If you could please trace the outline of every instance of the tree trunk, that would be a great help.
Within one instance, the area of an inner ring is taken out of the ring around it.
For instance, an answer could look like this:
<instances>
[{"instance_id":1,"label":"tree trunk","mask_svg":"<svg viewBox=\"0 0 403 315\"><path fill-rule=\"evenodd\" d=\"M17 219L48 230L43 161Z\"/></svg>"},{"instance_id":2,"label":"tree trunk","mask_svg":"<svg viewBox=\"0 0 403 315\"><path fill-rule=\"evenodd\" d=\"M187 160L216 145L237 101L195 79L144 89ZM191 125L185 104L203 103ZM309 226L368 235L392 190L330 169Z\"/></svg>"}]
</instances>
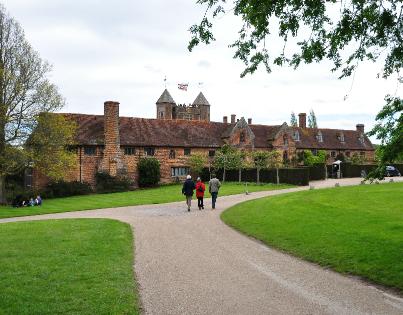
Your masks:
<instances>
[{"instance_id":1,"label":"tree trunk","mask_svg":"<svg viewBox=\"0 0 403 315\"><path fill-rule=\"evenodd\" d=\"M279 170L280 169L276 168L276 174L277 186L280 182L279 177Z\"/></svg>"},{"instance_id":2,"label":"tree trunk","mask_svg":"<svg viewBox=\"0 0 403 315\"><path fill-rule=\"evenodd\" d=\"M242 179L242 170L243 169L239 168L239 183L241 183Z\"/></svg>"},{"instance_id":3,"label":"tree trunk","mask_svg":"<svg viewBox=\"0 0 403 315\"><path fill-rule=\"evenodd\" d=\"M5 187L5 176L0 176L0 205L2 205L6 204Z\"/></svg>"},{"instance_id":4,"label":"tree trunk","mask_svg":"<svg viewBox=\"0 0 403 315\"><path fill-rule=\"evenodd\" d=\"M260 170L261 169L257 168L257 184L260 184Z\"/></svg>"}]
</instances>

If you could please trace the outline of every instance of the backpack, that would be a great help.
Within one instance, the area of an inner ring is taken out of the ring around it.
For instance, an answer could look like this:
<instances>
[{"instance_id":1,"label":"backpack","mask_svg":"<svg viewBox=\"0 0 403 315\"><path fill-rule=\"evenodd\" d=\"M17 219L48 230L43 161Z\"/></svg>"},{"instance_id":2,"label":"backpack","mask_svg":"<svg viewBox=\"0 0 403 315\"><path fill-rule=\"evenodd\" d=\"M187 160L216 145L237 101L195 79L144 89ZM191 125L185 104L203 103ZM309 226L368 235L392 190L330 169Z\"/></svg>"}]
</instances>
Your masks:
<instances>
[{"instance_id":1,"label":"backpack","mask_svg":"<svg viewBox=\"0 0 403 315\"><path fill-rule=\"evenodd\" d=\"M199 193L200 192L204 192L203 186L200 184L198 188Z\"/></svg>"}]
</instances>

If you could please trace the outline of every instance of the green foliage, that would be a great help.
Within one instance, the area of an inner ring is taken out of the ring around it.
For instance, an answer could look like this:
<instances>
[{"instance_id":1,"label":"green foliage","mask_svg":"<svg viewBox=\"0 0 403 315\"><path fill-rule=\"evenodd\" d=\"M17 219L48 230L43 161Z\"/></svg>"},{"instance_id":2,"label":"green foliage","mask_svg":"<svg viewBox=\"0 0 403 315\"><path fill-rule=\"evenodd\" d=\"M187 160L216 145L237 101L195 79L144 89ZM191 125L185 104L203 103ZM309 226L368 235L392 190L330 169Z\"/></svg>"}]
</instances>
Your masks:
<instances>
[{"instance_id":1,"label":"green foliage","mask_svg":"<svg viewBox=\"0 0 403 315\"><path fill-rule=\"evenodd\" d=\"M58 181L56 182L52 182L47 185L44 190L38 192L43 199L56 198L74 196L81 195L85 195L89 194L93 192L90 184L84 182L74 181L69 182L63 181Z\"/></svg>"},{"instance_id":2,"label":"green foliage","mask_svg":"<svg viewBox=\"0 0 403 315\"><path fill-rule=\"evenodd\" d=\"M119 176L121 177L115 177L105 172L97 172L95 176L96 182L96 189L97 193L106 193L121 192L130 190L132 183L127 177Z\"/></svg>"},{"instance_id":3,"label":"green foliage","mask_svg":"<svg viewBox=\"0 0 403 315\"><path fill-rule=\"evenodd\" d=\"M154 186L158 184L160 180L160 162L155 158L147 157L145 158L141 158L138 164L139 184L140 187L149 187Z\"/></svg>"},{"instance_id":4,"label":"green foliage","mask_svg":"<svg viewBox=\"0 0 403 315\"><path fill-rule=\"evenodd\" d=\"M326 163L326 151L322 150L320 150L318 151L316 156L309 150L305 150L303 156L304 165L307 166L311 166L315 164L324 163Z\"/></svg>"},{"instance_id":5,"label":"green foliage","mask_svg":"<svg viewBox=\"0 0 403 315\"><path fill-rule=\"evenodd\" d=\"M308 117L308 127L311 128L318 128L316 116L313 110L311 109L310 113Z\"/></svg>"},{"instance_id":6,"label":"green foliage","mask_svg":"<svg viewBox=\"0 0 403 315\"><path fill-rule=\"evenodd\" d=\"M298 125L295 113L293 111L291 114L290 122L290 126L295 127L299 126Z\"/></svg>"},{"instance_id":7,"label":"green foliage","mask_svg":"<svg viewBox=\"0 0 403 315\"><path fill-rule=\"evenodd\" d=\"M397 97L388 96L385 98L386 104L378 114L376 117L377 123L373 129L367 134L370 136L376 136L377 139L381 140L381 145L378 147L376 152L378 161L378 168L369 174L369 178L383 178L386 165L402 159L403 157L403 100Z\"/></svg>"},{"instance_id":8,"label":"green foliage","mask_svg":"<svg viewBox=\"0 0 403 315\"><path fill-rule=\"evenodd\" d=\"M219 169L229 170L232 169L237 169L242 166L243 160L243 153L234 147L228 144L224 144L222 148L216 152L216 154L214 158L213 163L214 168Z\"/></svg>"},{"instance_id":9,"label":"green foliage","mask_svg":"<svg viewBox=\"0 0 403 315\"><path fill-rule=\"evenodd\" d=\"M365 185L306 191L260 199L241 203L223 212L221 216L224 222L248 235L256 238L271 246L337 271L360 276L380 284L391 286L403 290L403 262L402 255L403 233L401 192L403 188L403 183L388 183L379 185Z\"/></svg>"},{"instance_id":10,"label":"green foliage","mask_svg":"<svg viewBox=\"0 0 403 315\"><path fill-rule=\"evenodd\" d=\"M139 314L139 299L133 272L133 239L130 225L115 220L95 219L69 219L67 220L50 220L1 224L0 233L0 263L1 267L0 296L0 313L5 314L124 314L130 315Z\"/></svg>"},{"instance_id":11,"label":"green foliage","mask_svg":"<svg viewBox=\"0 0 403 315\"><path fill-rule=\"evenodd\" d=\"M253 152L252 153L252 158L253 166L258 169L267 168L268 166L270 154L268 151L255 151Z\"/></svg>"},{"instance_id":12,"label":"green foliage","mask_svg":"<svg viewBox=\"0 0 403 315\"><path fill-rule=\"evenodd\" d=\"M272 168L277 168L281 167L283 163L282 158L280 151L276 150L275 150L268 152L268 154L267 167Z\"/></svg>"},{"instance_id":13,"label":"green foliage","mask_svg":"<svg viewBox=\"0 0 403 315\"><path fill-rule=\"evenodd\" d=\"M200 24L193 25L190 29L192 37L187 48L191 50L200 43L209 44L215 40L212 30L213 25L211 21L223 14L230 13L240 17L243 21L238 37L230 47L235 49L234 58L239 59L246 65L241 77L255 72L259 65L263 65L267 72L271 72L271 65L286 65L296 68L302 63L308 64L325 60L330 60L333 64L332 71L341 70L341 77L350 76L356 68L359 62L366 60L374 61L378 59L385 60L382 77L386 78L394 73L398 73L403 64L401 38L403 23L401 16L402 5L401 1L391 0L386 1L374 0L345 2L331 1L273 1L235 0L231 1L221 0L198 0L197 3L202 5L207 9ZM272 48L268 50L268 44L276 34L284 42L283 49L276 51ZM292 48L287 50L287 44Z\"/></svg>"},{"instance_id":14,"label":"green foliage","mask_svg":"<svg viewBox=\"0 0 403 315\"><path fill-rule=\"evenodd\" d=\"M59 114L47 113L41 113L37 119L37 125L26 144L26 151L34 167L42 173L54 180L60 180L64 178L65 174L76 167L76 153L68 150L68 146L74 145L76 131L77 127L76 123Z\"/></svg>"},{"instance_id":15,"label":"green foliage","mask_svg":"<svg viewBox=\"0 0 403 315\"><path fill-rule=\"evenodd\" d=\"M205 155L200 153L194 153L196 154L192 154L187 161L187 163L189 166L192 172L199 175L201 174L202 170L205 166L207 163L207 159Z\"/></svg>"},{"instance_id":16,"label":"green foliage","mask_svg":"<svg viewBox=\"0 0 403 315\"><path fill-rule=\"evenodd\" d=\"M355 152L350 158L349 160L352 164L356 165L360 165L365 163L366 161L364 156L362 156L359 154Z\"/></svg>"}]
</instances>

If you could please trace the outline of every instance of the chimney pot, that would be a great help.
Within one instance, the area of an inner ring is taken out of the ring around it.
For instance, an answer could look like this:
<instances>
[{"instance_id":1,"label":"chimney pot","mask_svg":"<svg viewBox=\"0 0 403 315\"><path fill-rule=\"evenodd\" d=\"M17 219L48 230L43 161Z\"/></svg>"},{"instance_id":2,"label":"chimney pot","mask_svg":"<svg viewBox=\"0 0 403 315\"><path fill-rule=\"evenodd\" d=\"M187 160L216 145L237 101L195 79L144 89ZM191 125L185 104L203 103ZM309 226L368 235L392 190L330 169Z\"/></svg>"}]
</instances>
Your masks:
<instances>
[{"instance_id":1,"label":"chimney pot","mask_svg":"<svg viewBox=\"0 0 403 315\"><path fill-rule=\"evenodd\" d=\"M251 125L252 123L252 118L248 118L248 124Z\"/></svg>"},{"instance_id":2,"label":"chimney pot","mask_svg":"<svg viewBox=\"0 0 403 315\"><path fill-rule=\"evenodd\" d=\"M227 116L223 116L223 123L227 124L228 122L228 117Z\"/></svg>"},{"instance_id":3,"label":"chimney pot","mask_svg":"<svg viewBox=\"0 0 403 315\"><path fill-rule=\"evenodd\" d=\"M231 124L234 124L236 119L236 115L235 114L231 114Z\"/></svg>"},{"instance_id":4,"label":"chimney pot","mask_svg":"<svg viewBox=\"0 0 403 315\"><path fill-rule=\"evenodd\" d=\"M306 128L306 113L299 113L299 127L302 128Z\"/></svg>"},{"instance_id":5,"label":"chimney pot","mask_svg":"<svg viewBox=\"0 0 403 315\"><path fill-rule=\"evenodd\" d=\"M365 133L365 131L364 124L357 124L356 126L356 130L361 133Z\"/></svg>"}]
</instances>

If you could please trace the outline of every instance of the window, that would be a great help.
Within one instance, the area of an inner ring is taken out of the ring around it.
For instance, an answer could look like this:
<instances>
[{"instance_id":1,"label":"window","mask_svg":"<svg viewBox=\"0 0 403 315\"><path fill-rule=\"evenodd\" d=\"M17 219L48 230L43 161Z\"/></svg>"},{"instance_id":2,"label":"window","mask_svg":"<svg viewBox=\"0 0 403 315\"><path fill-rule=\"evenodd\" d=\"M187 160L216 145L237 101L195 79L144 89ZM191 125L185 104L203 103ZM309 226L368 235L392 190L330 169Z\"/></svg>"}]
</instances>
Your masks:
<instances>
[{"instance_id":1,"label":"window","mask_svg":"<svg viewBox=\"0 0 403 315\"><path fill-rule=\"evenodd\" d=\"M189 148L185 148L184 150L184 154L185 156L189 156L191 153L191 149Z\"/></svg>"},{"instance_id":2,"label":"window","mask_svg":"<svg viewBox=\"0 0 403 315\"><path fill-rule=\"evenodd\" d=\"M331 157L334 157L332 158L336 157L336 152L335 151L331 151Z\"/></svg>"},{"instance_id":3,"label":"window","mask_svg":"<svg viewBox=\"0 0 403 315\"><path fill-rule=\"evenodd\" d=\"M155 152L155 148L151 147L148 147L144 148L144 154L147 156L154 156Z\"/></svg>"},{"instance_id":4,"label":"window","mask_svg":"<svg viewBox=\"0 0 403 315\"><path fill-rule=\"evenodd\" d=\"M360 154L360 156L365 156L365 152L361 151Z\"/></svg>"},{"instance_id":5,"label":"window","mask_svg":"<svg viewBox=\"0 0 403 315\"><path fill-rule=\"evenodd\" d=\"M312 149L311 151L314 156L318 155L317 154L317 149Z\"/></svg>"},{"instance_id":6,"label":"window","mask_svg":"<svg viewBox=\"0 0 403 315\"><path fill-rule=\"evenodd\" d=\"M125 147L124 150L124 154L127 155L135 155L136 151L135 153L135 148L133 147Z\"/></svg>"},{"instance_id":7,"label":"window","mask_svg":"<svg viewBox=\"0 0 403 315\"><path fill-rule=\"evenodd\" d=\"M87 155L96 155L96 147L84 147L84 154Z\"/></svg>"},{"instance_id":8,"label":"window","mask_svg":"<svg viewBox=\"0 0 403 315\"><path fill-rule=\"evenodd\" d=\"M209 150L209 157L214 157L215 155L215 150Z\"/></svg>"},{"instance_id":9,"label":"window","mask_svg":"<svg viewBox=\"0 0 403 315\"><path fill-rule=\"evenodd\" d=\"M287 151L283 151L283 162L286 163L288 162L288 152Z\"/></svg>"},{"instance_id":10,"label":"window","mask_svg":"<svg viewBox=\"0 0 403 315\"><path fill-rule=\"evenodd\" d=\"M338 136L338 138L340 141L341 142L345 142L344 134L342 133L341 132Z\"/></svg>"},{"instance_id":11,"label":"window","mask_svg":"<svg viewBox=\"0 0 403 315\"><path fill-rule=\"evenodd\" d=\"M284 145L287 146L288 144L288 139L287 135L284 135L283 138Z\"/></svg>"},{"instance_id":12,"label":"window","mask_svg":"<svg viewBox=\"0 0 403 315\"><path fill-rule=\"evenodd\" d=\"M295 141L300 141L300 135L298 131L296 130L294 133L293 137Z\"/></svg>"},{"instance_id":13,"label":"window","mask_svg":"<svg viewBox=\"0 0 403 315\"><path fill-rule=\"evenodd\" d=\"M172 167L171 170L171 175L172 177L183 176L187 176L185 175L189 174L189 168L187 167Z\"/></svg>"},{"instance_id":14,"label":"window","mask_svg":"<svg viewBox=\"0 0 403 315\"><path fill-rule=\"evenodd\" d=\"M171 149L169 153L169 159L175 159L176 155L176 154L175 150Z\"/></svg>"},{"instance_id":15,"label":"window","mask_svg":"<svg viewBox=\"0 0 403 315\"><path fill-rule=\"evenodd\" d=\"M319 132L316 137L318 141L319 142L323 142L323 136L321 132L319 130Z\"/></svg>"},{"instance_id":16,"label":"window","mask_svg":"<svg viewBox=\"0 0 403 315\"><path fill-rule=\"evenodd\" d=\"M245 141L245 133L243 130L240 134L240 143L244 143Z\"/></svg>"},{"instance_id":17,"label":"window","mask_svg":"<svg viewBox=\"0 0 403 315\"><path fill-rule=\"evenodd\" d=\"M164 118L164 112L160 111L162 112L159 112L159 118L162 118L160 119Z\"/></svg>"},{"instance_id":18,"label":"window","mask_svg":"<svg viewBox=\"0 0 403 315\"><path fill-rule=\"evenodd\" d=\"M347 151L346 154L347 157L350 157L350 151Z\"/></svg>"},{"instance_id":19,"label":"window","mask_svg":"<svg viewBox=\"0 0 403 315\"><path fill-rule=\"evenodd\" d=\"M359 138L360 143L363 144L365 143L365 140L363 134L361 134Z\"/></svg>"}]
</instances>

